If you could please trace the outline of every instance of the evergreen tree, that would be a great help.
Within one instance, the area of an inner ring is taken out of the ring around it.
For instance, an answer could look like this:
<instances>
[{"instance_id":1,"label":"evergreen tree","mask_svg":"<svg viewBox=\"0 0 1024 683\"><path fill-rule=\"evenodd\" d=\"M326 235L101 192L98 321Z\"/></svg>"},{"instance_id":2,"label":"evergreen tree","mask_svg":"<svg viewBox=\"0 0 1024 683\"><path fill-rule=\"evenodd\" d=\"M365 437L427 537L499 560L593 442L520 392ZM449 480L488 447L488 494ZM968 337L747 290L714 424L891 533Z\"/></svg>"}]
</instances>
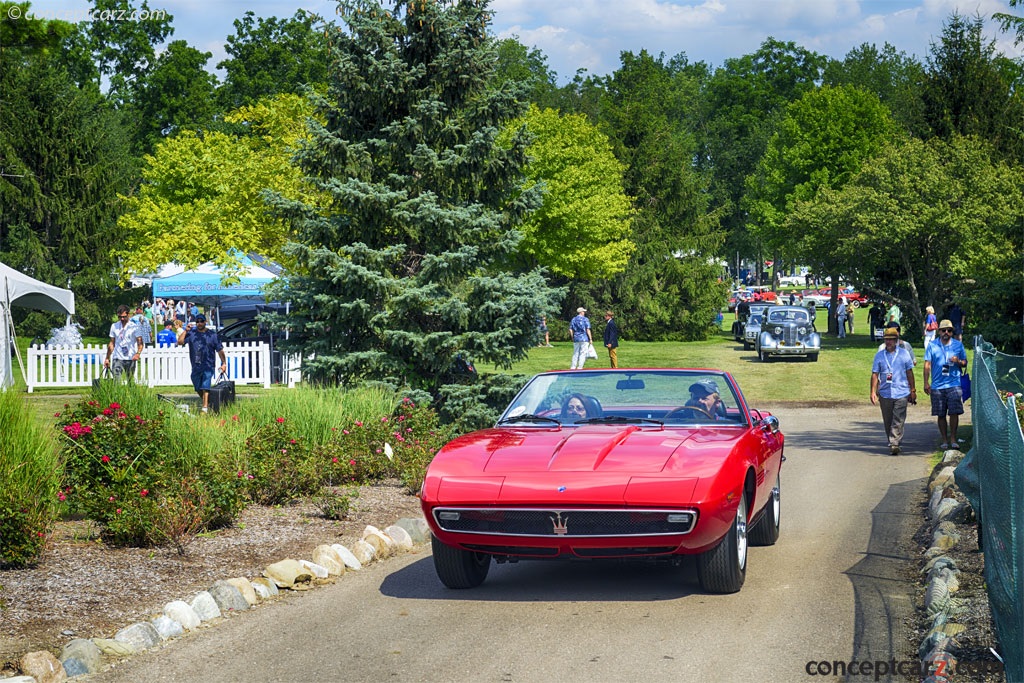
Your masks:
<instances>
[{"instance_id":1,"label":"evergreen tree","mask_svg":"<svg viewBox=\"0 0 1024 683\"><path fill-rule=\"evenodd\" d=\"M99 311L96 303L116 288L111 245L118 243L116 218L120 205L117 194L125 191L135 168L118 117L93 86L80 88L58 62L57 51L47 46L46 37L67 37L61 23L28 19L6 23L5 36L11 41L0 53L0 174L0 261L40 280L76 291L77 316L96 335L110 311ZM30 316L32 321L19 327L19 332L29 335L43 334L64 321L52 315L17 311L15 316Z\"/></svg>"},{"instance_id":2,"label":"evergreen tree","mask_svg":"<svg viewBox=\"0 0 1024 683\"><path fill-rule=\"evenodd\" d=\"M536 342L537 318L555 307L560 293L548 286L540 269L518 274L507 270L522 237L518 227L540 199L534 190L523 190L526 136L517 134L508 147L496 143L505 123L526 112L522 88L513 83L492 88L497 49L488 32L487 0L399 0L389 12L373 0L352 0L339 6L346 28L328 27L331 67L328 95L317 100L325 124L311 123L311 139L296 156L309 179L330 198L320 206L273 197L270 204L292 222L294 238L284 249L290 270L285 296L292 304L292 345L304 349L304 370L320 381L349 383L369 378L438 393L452 378L457 354L505 367L522 358Z\"/></svg>"}]
</instances>

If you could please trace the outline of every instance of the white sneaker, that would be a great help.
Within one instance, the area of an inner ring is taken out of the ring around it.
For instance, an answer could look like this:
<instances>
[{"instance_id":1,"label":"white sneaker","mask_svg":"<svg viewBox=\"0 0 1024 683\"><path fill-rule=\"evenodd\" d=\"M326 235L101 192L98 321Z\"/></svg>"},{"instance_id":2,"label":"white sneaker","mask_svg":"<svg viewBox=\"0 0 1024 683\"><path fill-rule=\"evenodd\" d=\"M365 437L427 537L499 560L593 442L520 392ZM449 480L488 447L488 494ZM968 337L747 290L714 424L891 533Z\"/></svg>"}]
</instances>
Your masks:
<instances>
[{"instance_id":1,"label":"white sneaker","mask_svg":"<svg viewBox=\"0 0 1024 683\"><path fill-rule=\"evenodd\" d=\"M208 413L208 407L202 407L201 410L202 413Z\"/></svg>"}]
</instances>

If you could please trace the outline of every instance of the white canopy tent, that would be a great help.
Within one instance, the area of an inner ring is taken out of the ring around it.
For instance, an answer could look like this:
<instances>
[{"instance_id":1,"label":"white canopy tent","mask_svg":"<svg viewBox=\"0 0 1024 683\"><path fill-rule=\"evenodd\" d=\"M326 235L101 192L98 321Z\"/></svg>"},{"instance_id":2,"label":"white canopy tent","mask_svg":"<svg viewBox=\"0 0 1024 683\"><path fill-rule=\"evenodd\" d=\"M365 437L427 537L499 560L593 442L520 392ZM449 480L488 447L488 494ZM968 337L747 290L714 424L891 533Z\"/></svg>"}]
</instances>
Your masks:
<instances>
[{"instance_id":1,"label":"white canopy tent","mask_svg":"<svg viewBox=\"0 0 1024 683\"><path fill-rule=\"evenodd\" d=\"M65 313L69 317L75 313L75 303L74 292L41 282L0 262L0 350L0 391L13 384L14 379L11 358L11 350L14 337L14 329L11 308L17 306L39 310Z\"/></svg>"}]
</instances>

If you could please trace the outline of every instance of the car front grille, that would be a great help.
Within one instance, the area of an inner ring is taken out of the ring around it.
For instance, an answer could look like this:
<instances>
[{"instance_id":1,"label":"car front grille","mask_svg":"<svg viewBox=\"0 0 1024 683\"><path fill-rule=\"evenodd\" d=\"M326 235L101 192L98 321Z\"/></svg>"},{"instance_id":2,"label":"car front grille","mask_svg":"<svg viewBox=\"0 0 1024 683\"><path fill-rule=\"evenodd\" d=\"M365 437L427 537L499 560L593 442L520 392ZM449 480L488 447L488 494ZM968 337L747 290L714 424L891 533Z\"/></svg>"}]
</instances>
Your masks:
<instances>
[{"instance_id":1,"label":"car front grille","mask_svg":"<svg viewBox=\"0 0 1024 683\"><path fill-rule=\"evenodd\" d=\"M795 326L784 326L781 339L787 346L795 346L800 340L797 330Z\"/></svg>"},{"instance_id":2,"label":"car front grille","mask_svg":"<svg viewBox=\"0 0 1024 683\"><path fill-rule=\"evenodd\" d=\"M532 537L618 537L686 534L693 530L698 514L693 510L632 509L557 509L505 508L436 508L433 512L434 518L440 528L447 532Z\"/></svg>"}]
</instances>

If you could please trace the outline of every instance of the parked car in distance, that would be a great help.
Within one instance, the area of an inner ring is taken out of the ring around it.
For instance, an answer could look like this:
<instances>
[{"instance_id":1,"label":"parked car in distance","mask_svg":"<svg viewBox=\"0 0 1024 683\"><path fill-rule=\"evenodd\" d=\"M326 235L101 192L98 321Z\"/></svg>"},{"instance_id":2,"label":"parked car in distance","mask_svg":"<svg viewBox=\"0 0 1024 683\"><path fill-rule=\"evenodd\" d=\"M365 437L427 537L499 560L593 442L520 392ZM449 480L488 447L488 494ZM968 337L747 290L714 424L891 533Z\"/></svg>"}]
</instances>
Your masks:
<instances>
[{"instance_id":1,"label":"parked car in distance","mask_svg":"<svg viewBox=\"0 0 1024 683\"><path fill-rule=\"evenodd\" d=\"M802 275L797 275L793 276L780 276L778 281L780 287L802 287L806 286L807 278Z\"/></svg>"},{"instance_id":2,"label":"parked car in distance","mask_svg":"<svg viewBox=\"0 0 1024 683\"><path fill-rule=\"evenodd\" d=\"M420 492L421 506L432 533L433 564L439 580L450 589L478 587L486 579L491 562L516 562L529 559L659 558L679 565L683 555L695 555L698 579L705 592L726 593L739 591L745 581L748 543L771 546L779 536L780 479L784 442L776 417L748 407L732 375L721 371L701 369L605 369L544 372L532 378L506 408L495 426L458 437L442 448L430 462Z\"/></svg>"},{"instance_id":3,"label":"parked car in distance","mask_svg":"<svg viewBox=\"0 0 1024 683\"><path fill-rule=\"evenodd\" d=\"M773 305L772 303L751 303L744 309L738 309L737 320L733 323L732 332L734 340L744 344L744 348L749 348L746 341L747 337L747 326L753 316L763 314L764 310ZM760 325L760 319L757 324Z\"/></svg>"},{"instance_id":4,"label":"parked car in distance","mask_svg":"<svg viewBox=\"0 0 1024 683\"><path fill-rule=\"evenodd\" d=\"M745 350L748 350L754 347L760 334L763 318L763 314L752 314L744 326L744 330L742 342Z\"/></svg>"},{"instance_id":5,"label":"parked car in distance","mask_svg":"<svg viewBox=\"0 0 1024 683\"><path fill-rule=\"evenodd\" d=\"M762 362L767 362L776 356L804 356L812 361L817 361L821 346L821 339L815 327L810 311L802 306L774 306L766 312L757 341L755 349Z\"/></svg>"}]
</instances>

